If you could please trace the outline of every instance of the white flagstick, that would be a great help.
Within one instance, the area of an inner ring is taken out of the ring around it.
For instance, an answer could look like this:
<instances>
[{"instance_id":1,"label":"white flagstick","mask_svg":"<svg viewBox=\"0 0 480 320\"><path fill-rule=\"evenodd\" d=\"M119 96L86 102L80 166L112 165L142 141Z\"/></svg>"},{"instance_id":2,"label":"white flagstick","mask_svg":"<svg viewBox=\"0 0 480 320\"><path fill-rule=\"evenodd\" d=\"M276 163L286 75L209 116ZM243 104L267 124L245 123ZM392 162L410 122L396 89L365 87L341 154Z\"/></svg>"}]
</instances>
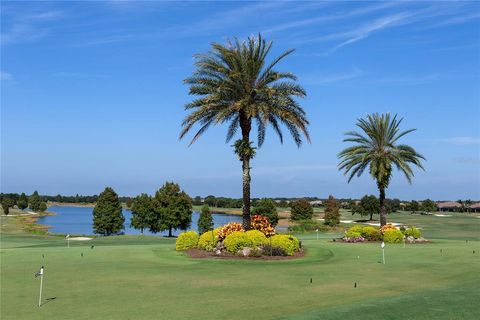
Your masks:
<instances>
[{"instance_id":1,"label":"white flagstick","mask_svg":"<svg viewBox=\"0 0 480 320\"><path fill-rule=\"evenodd\" d=\"M40 280L41 284L40 282L40 288L39 301L38 305L40 308L41 304L42 296L43 285L43 281L44 267L42 266L39 272Z\"/></svg>"},{"instance_id":2,"label":"white flagstick","mask_svg":"<svg viewBox=\"0 0 480 320\"><path fill-rule=\"evenodd\" d=\"M317 228L316 231L316 237L317 241L319 238L318 234L319 230Z\"/></svg>"},{"instance_id":3,"label":"white flagstick","mask_svg":"<svg viewBox=\"0 0 480 320\"><path fill-rule=\"evenodd\" d=\"M383 241L381 245L382 251L382 259L384 266L385 264L385 244Z\"/></svg>"},{"instance_id":4,"label":"white flagstick","mask_svg":"<svg viewBox=\"0 0 480 320\"><path fill-rule=\"evenodd\" d=\"M71 235L67 234L66 239L67 239L68 247L69 249L69 242L70 236Z\"/></svg>"}]
</instances>

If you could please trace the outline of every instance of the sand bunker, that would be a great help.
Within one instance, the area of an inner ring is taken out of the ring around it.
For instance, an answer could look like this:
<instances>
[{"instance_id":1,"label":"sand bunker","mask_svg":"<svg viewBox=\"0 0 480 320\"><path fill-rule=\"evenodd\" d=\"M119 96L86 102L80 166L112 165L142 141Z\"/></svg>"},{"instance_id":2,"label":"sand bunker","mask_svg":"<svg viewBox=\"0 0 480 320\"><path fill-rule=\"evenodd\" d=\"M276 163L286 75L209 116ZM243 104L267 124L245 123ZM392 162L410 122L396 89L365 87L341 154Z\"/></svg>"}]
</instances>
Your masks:
<instances>
[{"instance_id":1,"label":"sand bunker","mask_svg":"<svg viewBox=\"0 0 480 320\"><path fill-rule=\"evenodd\" d=\"M435 214L435 216L442 217L450 217L453 215L443 214Z\"/></svg>"},{"instance_id":2,"label":"sand bunker","mask_svg":"<svg viewBox=\"0 0 480 320\"><path fill-rule=\"evenodd\" d=\"M80 241L86 241L91 240L94 238L84 237L70 237L69 240Z\"/></svg>"}]
</instances>

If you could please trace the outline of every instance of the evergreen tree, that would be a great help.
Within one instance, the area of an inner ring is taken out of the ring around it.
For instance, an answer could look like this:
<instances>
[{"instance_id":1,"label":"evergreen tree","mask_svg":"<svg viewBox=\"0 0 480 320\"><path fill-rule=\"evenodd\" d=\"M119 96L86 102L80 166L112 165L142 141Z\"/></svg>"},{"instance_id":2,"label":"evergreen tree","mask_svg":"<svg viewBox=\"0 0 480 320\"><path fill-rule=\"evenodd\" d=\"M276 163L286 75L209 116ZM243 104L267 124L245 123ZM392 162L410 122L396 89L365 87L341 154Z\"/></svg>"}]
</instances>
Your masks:
<instances>
[{"instance_id":1,"label":"evergreen tree","mask_svg":"<svg viewBox=\"0 0 480 320\"><path fill-rule=\"evenodd\" d=\"M435 212L438 210L437 205L435 202L429 199L427 199L423 201L421 206L421 210L428 212Z\"/></svg>"},{"instance_id":2,"label":"evergreen tree","mask_svg":"<svg viewBox=\"0 0 480 320\"><path fill-rule=\"evenodd\" d=\"M154 206L154 211L153 220L150 220L150 230L153 232L168 230L168 235L169 237L173 236L172 229L180 229L185 230L190 226L192 213L192 207L191 198L183 191L181 191L178 184L171 182L167 182L155 193Z\"/></svg>"},{"instance_id":3,"label":"evergreen tree","mask_svg":"<svg viewBox=\"0 0 480 320\"><path fill-rule=\"evenodd\" d=\"M278 218L278 213L276 208L276 204L272 199L264 198L256 202L254 207L252 211L252 214L256 215L260 215L264 216L268 218L272 227L274 227L278 224L279 216Z\"/></svg>"},{"instance_id":4,"label":"evergreen tree","mask_svg":"<svg viewBox=\"0 0 480 320\"><path fill-rule=\"evenodd\" d=\"M131 226L136 229L140 229L143 235L145 229L149 227L149 219L154 210L153 205L152 199L148 194L143 193L135 198L132 203L131 210L132 211Z\"/></svg>"},{"instance_id":5,"label":"evergreen tree","mask_svg":"<svg viewBox=\"0 0 480 320\"><path fill-rule=\"evenodd\" d=\"M337 201L331 194L326 202L326 205L324 218L325 224L334 227L332 226L337 226L340 222L340 217L339 206Z\"/></svg>"},{"instance_id":6,"label":"evergreen tree","mask_svg":"<svg viewBox=\"0 0 480 320\"><path fill-rule=\"evenodd\" d=\"M373 220L373 215L376 214L380 214L380 203L378 199L373 195L365 195L360 201L358 205L355 205L352 209L352 215L356 214L360 214L362 216L369 216L369 220Z\"/></svg>"},{"instance_id":7,"label":"evergreen tree","mask_svg":"<svg viewBox=\"0 0 480 320\"><path fill-rule=\"evenodd\" d=\"M127 208L131 208L133 204L133 201L129 196L126 200L126 206Z\"/></svg>"},{"instance_id":8,"label":"evergreen tree","mask_svg":"<svg viewBox=\"0 0 480 320\"><path fill-rule=\"evenodd\" d=\"M37 212L38 212L40 208L41 200L39 196L38 191L34 191L34 193L30 196L29 201L29 207L32 211Z\"/></svg>"},{"instance_id":9,"label":"evergreen tree","mask_svg":"<svg viewBox=\"0 0 480 320\"><path fill-rule=\"evenodd\" d=\"M213 222L213 218L209 209L208 205L204 205L202 208L199 218L198 223L198 230L200 234L202 234L207 231L212 230L214 225Z\"/></svg>"},{"instance_id":10,"label":"evergreen tree","mask_svg":"<svg viewBox=\"0 0 480 320\"><path fill-rule=\"evenodd\" d=\"M14 206L14 200L11 198L7 197L3 197L1 201L1 204L4 214L7 215L9 214L9 209Z\"/></svg>"},{"instance_id":11,"label":"evergreen tree","mask_svg":"<svg viewBox=\"0 0 480 320\"><path fill-rule=\"evenodd\" d=\"M19 209L23 210L27 208L28 206L28 199L25 193L22 193L19 198L17 202L17 205Z\"/></svg>"},{"instance_id":12,"label":"evergreen tree","mask_svg":"<svg viewBox=\"0 0 480 320\"><path fill-rule=\"evenodd\" d=\"M308 200L304 199L298 199L300 200L296 200L291 203L291 215L290 219L293 220L308 220L312 219L313 215L313 208L310 204Z\"/></svg>"},{"instance_id":13,"label":"evergreen tree","mask_svg":"<svg viewBox=\"0 0 480 320\"><path fill-rule=\"evenodd\" d=\"M107 187L99 196L97 203L93 211L93 222L94 232L98 234L104 235L108 235L117 234L124 229L124 223L125 219L122 213L122 208L118 196L112 188Z\"/></svg>"},{"instance_id":14,"label":"evergreen tree","mask_svg":"<svg viewBox=\"0 0 480 320\"><path fill-rule=\"evenodd\" d=\"M46 202L42 201L39 206L39 212L43 212L47 210L48 206L47 206Z\"/></svg>"}]
</instances>

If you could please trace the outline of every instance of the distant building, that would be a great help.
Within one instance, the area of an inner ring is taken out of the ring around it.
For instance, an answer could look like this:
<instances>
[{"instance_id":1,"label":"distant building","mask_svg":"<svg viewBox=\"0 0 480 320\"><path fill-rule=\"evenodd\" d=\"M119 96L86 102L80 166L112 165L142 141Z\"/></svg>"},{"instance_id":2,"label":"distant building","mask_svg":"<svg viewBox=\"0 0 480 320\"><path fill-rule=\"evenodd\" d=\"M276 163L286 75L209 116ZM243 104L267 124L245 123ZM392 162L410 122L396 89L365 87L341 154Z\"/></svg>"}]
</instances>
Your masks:
<instances>
[{"instance_id":1,"label":"distant building","mask_svg":"<svg viewBox=\"0 0 480 320\"><path fill-rule=\"evenodd\" d=\"M440 202L437 204L439 212L440 211L459 211L457 210L463 206L458 202Z\"/></svg>"},{"instance_id":2,"label":"distant building","mask_svg":"<svg viewBox=\"0 0 480 320\"><path fill-rule=\"evenodd\" d=\"M323 201L319 200L314 200L316 201L312 201L308 202L311 204L309 205L316 206L321 206L323 203Z\"/></svg>"},{"instance_id":3,"label":"distant building","mask_svg":"<svg viewBox=\"0 0 480 320\"><path fill-rule=\"evenodd\" d=\"M480 212L480 201L479 203L475 203L471 205L470 206L468 209L469 212Z\"/></svg>"}]
</instances>

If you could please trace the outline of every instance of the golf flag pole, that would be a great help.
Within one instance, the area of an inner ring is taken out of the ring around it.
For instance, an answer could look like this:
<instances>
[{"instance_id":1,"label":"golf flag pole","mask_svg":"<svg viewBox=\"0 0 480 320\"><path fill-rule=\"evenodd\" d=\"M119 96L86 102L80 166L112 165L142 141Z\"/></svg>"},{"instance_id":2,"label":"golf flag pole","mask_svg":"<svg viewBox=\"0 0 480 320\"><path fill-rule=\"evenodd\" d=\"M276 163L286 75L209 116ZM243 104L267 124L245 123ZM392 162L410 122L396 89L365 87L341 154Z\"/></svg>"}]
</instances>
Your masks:
<instances>
[{"instance_id":1,"label":"golf flag pole","mask_svg":"<svg viewBox=\"0 0 480 320\"><path fill-rule=\"evenodd\" d=\"M319 239L319 235L318 234L319 230L317 228L316 230L316 239L318 240Z\"/></svg>"},{"instance_id":2,"label":"golf flag pole","mask_svg":"<svg viewBox=\"0 0 480 320\"><path fill-rule=\"evenodd\" d=\"M66 235L67 243L67 247L69 248L70 247L69 244L70 235L68 234Z\"/></svg>"},{"instance_id":3,"label":"golf flag pole","mask_svg":"<svg viewBox=\"0 0 480 320\"><path fill-rule=\"evenodd\" d=\"M40 277L40 289L39 296L38 307L42 306L41 305L42 297L43 283L44 267L42 266L39 271L35 274L35 277Z\"/></svg>"},{"instance_id":4,"label":"golf flag pole","mask_svg":"<svg viewBox=\"0 0 480 320\"><path fill-rule=\"evenodd\" d=\"M382 261L385 266L385 243L383 242L381 243L382 253Z\"/></svg>"}]
</instances>

